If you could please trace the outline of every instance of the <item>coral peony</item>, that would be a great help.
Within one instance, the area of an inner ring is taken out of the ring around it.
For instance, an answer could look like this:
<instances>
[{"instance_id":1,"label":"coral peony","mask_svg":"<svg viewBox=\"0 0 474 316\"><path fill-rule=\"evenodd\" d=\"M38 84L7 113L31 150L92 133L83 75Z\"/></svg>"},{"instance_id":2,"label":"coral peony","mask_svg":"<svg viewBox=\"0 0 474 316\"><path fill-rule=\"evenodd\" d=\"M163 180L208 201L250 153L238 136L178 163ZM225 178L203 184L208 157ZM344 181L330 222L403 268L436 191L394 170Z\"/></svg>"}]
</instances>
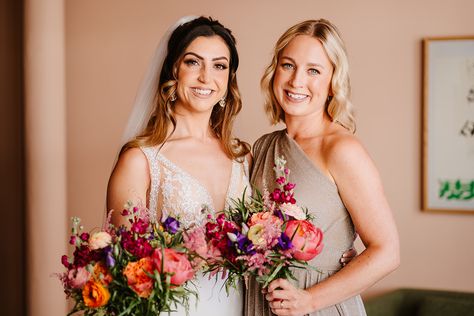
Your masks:
<instances>
[{"instance_id":1,"label":"coral peony","mask_svg":"<svg viewBox=\"0 0 474 316\"><path fill-rule=\"evenodd\" d=\"M152 256L157 270L161 273L162 265L163 263L163 272L171 274L171 284L178 286L191 279L194 275L194 271L190 263L185 254L179 253L172 249L166 248L164 250L164 259L162 263L162 250L163 249L156 249Z\"/></svg>"},{"instance_id":2,"label":"coral peony","mask_svg":"<svg viewBox=\"0 0 474 316\"><path fill-rule=\"evenodd\" d=\"M290 238L293 245L293 257L298 260L307 261L311 260L321 252L323 248L323 242L322 244L323 235L321 230L317 228L310 222L306 220L291 220L287 222L287 226L285 230L285 234Z\"/></svg>"},{"instance_id":3,"label":"coral peony","mask_svg":"<svg viewBox=\"0 0 474 316\"><path fill-rule=\"evenodd\" d=\"M103 306L107 304L110 298L110 294L108 290L102 283L94 281L95 280L91 280L87 282L82 291L82 295L84 300L85 305L92 308L95 308Z\"/></svg>"}]
</instances>

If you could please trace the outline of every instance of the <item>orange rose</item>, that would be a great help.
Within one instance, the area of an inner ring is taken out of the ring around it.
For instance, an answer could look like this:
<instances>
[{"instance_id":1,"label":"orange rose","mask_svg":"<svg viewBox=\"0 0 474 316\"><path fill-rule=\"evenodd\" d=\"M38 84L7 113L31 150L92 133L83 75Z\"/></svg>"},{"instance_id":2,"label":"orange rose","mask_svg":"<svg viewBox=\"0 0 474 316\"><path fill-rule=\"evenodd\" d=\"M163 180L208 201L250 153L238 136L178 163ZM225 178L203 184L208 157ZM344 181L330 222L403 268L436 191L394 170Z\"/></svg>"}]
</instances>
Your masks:
<instances>
[{"instance_id":1,"label":"orange rose","mask_svg":"<svg viewBox=\"0 0 474 316\"><path fill-rule=\"evenodd\" d=\"M145 298L149 297L152 291L153 287L153 279L148 276L146 272L153 274L154 270L153 262L150 257L146 257L141 259L137 262L129 262L123 273L126 278L127 278L127 282L130 288L141 297Z\"/></svg>"},{"instance_id":2,"label":"orange rose","mask_svg":"<svg viewBox=\"0 0 474 316\"><path fill-rule=\"evenodd\" d=\"M107 286L111 283L112 279L112 277L104 263L100 262L99 262L95 264L93 272L93 276L96 281L100 282L104 285Z\"/></svg>"},{"instance_id":3,"label":"orange rose","mask_svg":"<svg viewBox=\"0 0 474 316\"><path fill-rule=\"evenodd\" d=\"M82 291L82 294L85 305L89 307L95 308L103 306L107 304L110 298L110 294L107 288L103 286L100 282L98 282L91 280L87 282Z\"/></svg>"}]
</instances>

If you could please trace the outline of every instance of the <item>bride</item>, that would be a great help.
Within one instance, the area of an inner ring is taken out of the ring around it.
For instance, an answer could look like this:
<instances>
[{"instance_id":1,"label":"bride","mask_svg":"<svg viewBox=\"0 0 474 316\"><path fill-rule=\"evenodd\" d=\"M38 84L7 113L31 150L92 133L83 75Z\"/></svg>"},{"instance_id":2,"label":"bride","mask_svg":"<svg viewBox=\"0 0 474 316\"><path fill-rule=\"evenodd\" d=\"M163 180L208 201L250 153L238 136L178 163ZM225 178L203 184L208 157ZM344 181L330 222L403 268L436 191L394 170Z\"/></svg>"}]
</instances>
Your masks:
<instances>
[{"instance_id":1,"label":"bride","mask_svg":"<svg viewBox=\"0 0 474 316\"><path fill-rule=\"evenodd\" d=\"M217 21L203 17L182 19L168 31L158 48L146 78L138 94L125 136L127 141L121 150L116 164L109 181L107 195L107 210L121 210L128 199L146 201L148 208L156 220L169 216L178 217L185 227L203 222L204 216L201 211L204 207L214 212L224 209L230 199L240 197L249 185L248 175L249 145L233 137L231 133L234 119L241 109L241 101L237 85L236 72L239 61L234 38L230 31ZM242 315L243 299L241 291L230 292L229 297L222 288L223 281L210 280L200 275L197 281L200 302L190 304L190 315L214 315L218 311L227 315ZM115 225L125 224L118 212L114 212L111 219ZM184 309L179 306L177 312L170 315L185 315Z\"/></svg>"}]
</instances>

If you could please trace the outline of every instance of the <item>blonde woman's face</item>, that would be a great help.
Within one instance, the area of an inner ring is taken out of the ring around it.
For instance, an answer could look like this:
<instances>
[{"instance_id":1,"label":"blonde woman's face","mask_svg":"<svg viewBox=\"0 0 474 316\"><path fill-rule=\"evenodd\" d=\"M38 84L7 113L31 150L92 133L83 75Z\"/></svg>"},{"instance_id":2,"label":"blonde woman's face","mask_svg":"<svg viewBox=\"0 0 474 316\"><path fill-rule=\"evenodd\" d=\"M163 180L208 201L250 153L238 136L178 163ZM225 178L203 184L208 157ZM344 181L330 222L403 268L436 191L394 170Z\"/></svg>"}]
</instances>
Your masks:
<instances>
[{"instance_id":1,"label":"blonde woman's face","mask_svg":"<svg viewBox=\"0 0 474 316\"><path fill-rule=\"evenodd\" d=\"M328 98L333 71L333 67L322 45L318 39L305 35L299 35L290 41L288 45L281 52L275 72L274 76L273 87L274 94L286 117L291 116L303 116L318 112L323 113L327 98Z\"/></svg>"},{"instance_id":2,"label":"blonde woman's face","mask_svg":"<svg viewBox=\"0 0 474 316\"><path fill-rule=\"evenodd\" d=\"M187 48L178 67L177 84L177 99L175 103L175 109L178 113L193 112L206 112L211 110L226 93L228 82L229 72L230 52L224 40L220 36L205 37L201 36L196 38Z\"/></svg>"}]
</instances>

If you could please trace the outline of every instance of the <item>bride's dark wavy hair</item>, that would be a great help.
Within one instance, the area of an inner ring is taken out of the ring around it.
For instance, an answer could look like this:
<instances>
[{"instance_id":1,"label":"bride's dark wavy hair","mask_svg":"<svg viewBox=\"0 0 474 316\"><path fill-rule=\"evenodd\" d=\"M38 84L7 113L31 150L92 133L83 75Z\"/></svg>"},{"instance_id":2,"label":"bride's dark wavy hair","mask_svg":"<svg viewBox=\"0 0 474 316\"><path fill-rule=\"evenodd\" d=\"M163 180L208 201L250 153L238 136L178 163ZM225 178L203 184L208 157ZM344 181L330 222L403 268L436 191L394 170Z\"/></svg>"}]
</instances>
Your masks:
<instances>
[{"instance_id":1,"label":"bride's dark wavy hair","mask_svg":"<svg viewBox=\"0 0 474 316\"><path fill-rule=\"evenodd\" d=\"M242 108L242 104L237 82L236 73L239 63L239 59L236 47L236 41L230 30L217 21L206 17L200 17L179 26L172 33L167 45L168 49L160 75L158 92L155 98L155 107L144 131L133 140L124 145L121 152L133 147L163 145L176 128L172 97L176 93L178 68L182 60L186 48L197 38L202 36L207 37L218 36L224 40L230 52L229 71L229 78L225 106L221 107L217 103L213 108L210 119L210 127L221 142L228 157L232 159L240 159L251 151L249 144L232 136L232 129L235 118ZM171 123L173 127L171 133L168 131Z\"/></svg>"}]
</instances>

